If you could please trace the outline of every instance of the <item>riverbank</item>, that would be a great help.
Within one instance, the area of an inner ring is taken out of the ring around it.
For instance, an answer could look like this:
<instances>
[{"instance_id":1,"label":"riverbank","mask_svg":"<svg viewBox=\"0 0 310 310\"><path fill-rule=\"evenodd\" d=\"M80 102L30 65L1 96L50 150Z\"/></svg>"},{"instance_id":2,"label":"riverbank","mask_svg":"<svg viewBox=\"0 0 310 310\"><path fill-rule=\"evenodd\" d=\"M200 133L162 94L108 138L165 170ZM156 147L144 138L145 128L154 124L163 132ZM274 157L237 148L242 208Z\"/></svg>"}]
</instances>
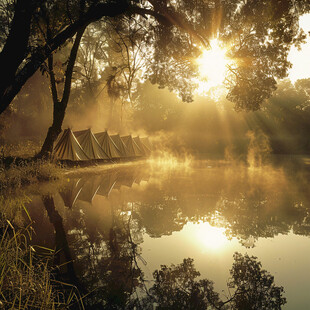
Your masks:
<instances>
[{"instance_id":1,"label":"riverbank","mask_svg":"<svg viewBox=\"0 0 310 310\"><path fill-rule=\"evenodd\" d=\"M0 307L5 309L26 308L50 309L62 307L66 308L73 305L78 308L83 309L82 298L76 288L70 284L60 283L55 279L55 271L57 267L53 266L54 249L41 250L36 247L30 245L33 231L31 219L25 206L31 200L23 192L29 192L29 188L36 189L40 182L40 192L50 192L61 183L71 178L93 174L100 174L107 171L129 167L136 167L146 162L142 161L97 164L86 167L70 167L47 161L28 158L24 159L19 158L7 165L1 161L0 166L0 228L2 236L0 243L0 267L2 271L0 278Z\"/></svg>"},{"instance_id":2,"label":"riverbank","mask_svg":"<svg viewBox=\"0 0 310 310\"><path fill-rule=\"evenodd\" d=\"M23 160L19 159L19 161L13 161L10 165L6 165L2 160L0 163L0 194L4 192L7 193L28 185L46 181L53 181L59 179L64 169L61 166L51 162L42 160L31 160L27 159Z\"/></svg>"},{"instance_id":3,"label":"riverbank","mask_svg":"<svg viewBox=\"0 0 310 310\"><path fill-rule=\"evenodd\" d=\"M56 267L52 267L54 249L44 249L44 256L40 249L31 245L32 236L34 232L32 226L33 223L25 206L30 200L27 196L17 192L16 195L5 195L1 192L0 199L0 230L1 234L0 245L0 309L50 309L67 308L72 306L78 309L83 309L82 299L78 291L73 285L58 282L55 276Z\"/></svg>"}]
</instances>

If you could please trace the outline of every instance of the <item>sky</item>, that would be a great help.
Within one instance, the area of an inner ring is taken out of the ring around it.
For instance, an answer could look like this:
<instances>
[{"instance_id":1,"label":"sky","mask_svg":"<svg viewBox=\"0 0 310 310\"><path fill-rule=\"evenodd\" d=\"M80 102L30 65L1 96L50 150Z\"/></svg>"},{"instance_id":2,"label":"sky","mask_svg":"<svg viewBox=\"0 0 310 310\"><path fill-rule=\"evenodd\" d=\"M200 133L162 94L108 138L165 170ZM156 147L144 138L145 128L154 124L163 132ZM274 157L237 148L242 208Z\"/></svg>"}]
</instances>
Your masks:
<instances>
[{"instance_id":1,"label":"sky","mask_svg":"<svg viewBox=\"0 0 310 310\"><path fill-rule=\"evenodd\" d=\"M306 78L310 78L310 38L308 34L307 42L306 44L302 45L302 49L299 51L294 46L291 50L289 55L289 59L293 66L290 71L289 75L290 81L294 82L298 79ZM306 14L300 17L300 26L307 34L309 33L310 29L310 14Z\"/></svg>"}]
</instances>

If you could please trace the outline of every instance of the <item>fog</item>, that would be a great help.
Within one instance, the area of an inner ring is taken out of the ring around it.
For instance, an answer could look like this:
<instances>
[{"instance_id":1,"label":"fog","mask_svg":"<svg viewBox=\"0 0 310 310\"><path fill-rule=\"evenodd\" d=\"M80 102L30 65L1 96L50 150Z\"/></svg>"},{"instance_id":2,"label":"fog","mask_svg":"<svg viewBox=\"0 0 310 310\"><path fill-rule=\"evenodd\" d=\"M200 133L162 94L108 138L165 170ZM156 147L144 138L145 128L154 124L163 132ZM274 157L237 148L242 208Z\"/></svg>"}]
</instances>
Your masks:
<instances>
[{"instance_id":1,"label":"fog","mask_svg":"<svg viewBox=\"0 0 310 310\"><path fill-rule=\"evenodd\" d=\"M310 144L308 139L310 132L310 111L307 92L309 80L296 81L295 87L288 79L280 83L272 98L265 102L260 111L252 112L236 112L232 104L223 96L217 100L204 96L196 95L192 103L184 103L174 93L164 89L160 89L148 82L141 84L137 89L135 104L111 99L104 88L95 99L84 97L73 88L71 97L62 128L70 127L73 131L91 128L95 133L107 129L109 133L129 134L142 136L149 136L157 151L153 155L165 157L167 153L186 158L193 156L197 158L221 158L249 163L257 165L265 161L270 153L285 154L302 154L310 152ZM52 121L52 102L47 77L37 72L30 80L16 99L12 109L1 116L3 120L1 134L5 143L20 143L31 140L41 144Z\"/></svg>"}]
</instances>

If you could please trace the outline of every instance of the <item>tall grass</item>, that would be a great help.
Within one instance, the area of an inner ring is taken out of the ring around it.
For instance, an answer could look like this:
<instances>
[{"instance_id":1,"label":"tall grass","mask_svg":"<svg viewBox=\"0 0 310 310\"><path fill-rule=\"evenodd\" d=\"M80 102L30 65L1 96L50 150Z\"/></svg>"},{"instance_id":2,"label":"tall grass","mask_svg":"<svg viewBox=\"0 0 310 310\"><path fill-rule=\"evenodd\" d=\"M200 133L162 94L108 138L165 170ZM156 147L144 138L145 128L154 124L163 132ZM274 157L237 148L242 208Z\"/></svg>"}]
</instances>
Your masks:
<instances>
[{"instance_id":1,"label":"tall grass","mask_svg":"<svg viewBox=\"0 0 310 310\"><path fill-rule=\"evenodd\" d=\"M24 140L22 141L17 142L19 143L10 143L7 141L1 145L0 146L0 153L2 157L18 157L23 158L32 157L38 153L39 152L42 145L42 141Z\"/></svg>"},{"instance_id":2,"label":"tall grass","mask_svg":"<svg viewBox=\"0 0 310 310\"><path fill-rule=\"evenodd\" d=\"M8 199L0 195L0 308L9 309L51 309L68 308L71 306L75 309L84 309L78 291L74 286L56 281L53 275L53 270L50 266L50 261L53 256L53 251L45 248L44 255L38 255L37 250L30 245L32 231L31 220L24 204L28 199L27 197Z\"/></svg>"},{"instance_id":3,"label":"tall grass","mask_svg":"<svg viewBox=\"0 0 310 310\"><path fill-rule=\"evenodd\" d=\"M48 161L42 160L34 160L28 161L24 160L17 163L14 162L7 167L4 162L0 162L0 192L5 192L14 190L23 186L43 181L55 180L59 178L61 173L61 167L55 164Z\"/></svg>"}]
</instances>

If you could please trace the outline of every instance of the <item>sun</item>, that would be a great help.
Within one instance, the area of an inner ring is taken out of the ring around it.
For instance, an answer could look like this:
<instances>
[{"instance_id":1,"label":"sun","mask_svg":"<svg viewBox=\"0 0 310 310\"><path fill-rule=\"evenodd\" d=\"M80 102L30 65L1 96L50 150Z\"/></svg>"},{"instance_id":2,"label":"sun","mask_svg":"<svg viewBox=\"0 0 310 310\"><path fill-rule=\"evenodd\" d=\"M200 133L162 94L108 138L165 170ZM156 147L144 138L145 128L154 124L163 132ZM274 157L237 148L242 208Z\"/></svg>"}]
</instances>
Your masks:
<instances>
[{"instance_id":1,"label":"sun","mask_svg":"<svg viewBox=\"0 0 310 310\"><path fill-rule=\"evenodd\" d=\"M221 47L220 42L216 39L210 40L210 49L204 49L200 57L196 59L199 69L199 77L200 77L198 82L199 86L198 92L203 93L211 89L210 88L222 85L225 79L226 74L227 70L227 67L230 62L227 56L226 57L227 50Z\"/></svg>"}]
</instances>

